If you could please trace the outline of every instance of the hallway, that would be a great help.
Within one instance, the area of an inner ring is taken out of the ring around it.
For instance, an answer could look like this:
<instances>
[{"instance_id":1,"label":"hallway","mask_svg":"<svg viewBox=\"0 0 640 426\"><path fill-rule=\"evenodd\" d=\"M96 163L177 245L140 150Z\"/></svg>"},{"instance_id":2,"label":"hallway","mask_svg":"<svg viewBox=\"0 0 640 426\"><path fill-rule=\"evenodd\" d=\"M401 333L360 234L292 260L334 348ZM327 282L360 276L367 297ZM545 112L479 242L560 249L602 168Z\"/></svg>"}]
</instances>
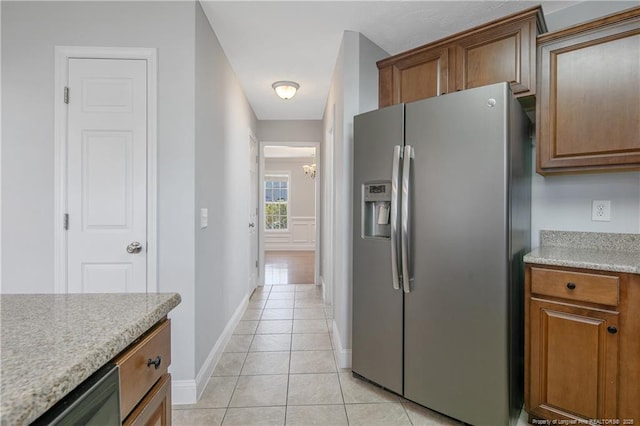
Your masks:
<instances>
[{"instance_id":1,"label":"hallway","mask_svg":"<svg viewBox=\"0 0 640 426\"><path fill-rule=\"evenodd\" d=\"M350 370L336 368L331 337L332 311L323 304L320 288L309 284L261 286L254 293L246 310L211 377L200 401L194 405L173 406L173 424L177 426L224 425L416 425L460 425L458 422L420 407L397 396L353 377Z\"/></svg>"}]
</instances>

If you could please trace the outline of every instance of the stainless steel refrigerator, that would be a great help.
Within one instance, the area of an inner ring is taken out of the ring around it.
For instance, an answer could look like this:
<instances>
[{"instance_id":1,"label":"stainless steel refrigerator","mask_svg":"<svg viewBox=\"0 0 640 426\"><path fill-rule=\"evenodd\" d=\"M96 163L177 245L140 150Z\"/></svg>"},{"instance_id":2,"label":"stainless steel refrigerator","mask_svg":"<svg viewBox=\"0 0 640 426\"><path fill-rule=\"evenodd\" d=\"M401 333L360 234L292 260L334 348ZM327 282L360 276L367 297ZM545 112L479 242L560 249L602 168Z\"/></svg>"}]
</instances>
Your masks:
<instances>
[{"instance_id":1,"label":"stainless steel refrigerator","mask_svg":"<svg viewBox=\"0 0 640 426\"><path fill-rule=\"evenodd\" d=\"M473 425L514 425L523 401L523 256L530 247L530 212L531 144L528 119L506 82L449 94L412 103L400 104L356 116L354 123L353 312L352 371L358 375L426 407Z\"/></svg>"}]
</instances>

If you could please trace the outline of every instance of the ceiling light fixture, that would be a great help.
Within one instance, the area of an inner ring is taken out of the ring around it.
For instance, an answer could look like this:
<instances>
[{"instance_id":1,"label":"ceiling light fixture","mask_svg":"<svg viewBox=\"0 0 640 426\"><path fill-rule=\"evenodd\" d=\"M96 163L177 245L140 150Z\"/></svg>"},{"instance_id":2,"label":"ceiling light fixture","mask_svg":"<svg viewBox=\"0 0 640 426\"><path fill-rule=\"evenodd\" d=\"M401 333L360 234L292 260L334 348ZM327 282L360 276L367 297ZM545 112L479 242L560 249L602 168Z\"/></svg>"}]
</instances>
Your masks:
<instances>
[{"instance_id":1,"label":"ceiling light fixture","mask_svg":"<svg viewBox=\"0 0 640 426\"><path fill-rule=\"evenodd\" d=\"M272 86L278 96L284 100L288 100L294 97L297 91L300 87L298 83L291 81L277 81L272 84Z\"/></svg>"}]
</instances>

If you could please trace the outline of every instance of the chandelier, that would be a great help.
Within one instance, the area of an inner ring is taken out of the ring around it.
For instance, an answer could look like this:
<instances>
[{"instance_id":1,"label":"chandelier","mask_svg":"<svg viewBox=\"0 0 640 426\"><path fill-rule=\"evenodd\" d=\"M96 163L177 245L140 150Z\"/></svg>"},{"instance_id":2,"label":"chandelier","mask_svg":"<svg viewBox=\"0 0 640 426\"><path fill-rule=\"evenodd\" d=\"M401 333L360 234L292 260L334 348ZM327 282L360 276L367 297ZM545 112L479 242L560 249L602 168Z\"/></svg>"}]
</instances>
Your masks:
<instances>
[{"instance_id":1,"label":"chandelier","mask_svg":"<svg viewBox=\"0 0 640 426\"><path fill-rule=\"evenodd\" d=\"M311 178L314 179L316 175L316 163L309 165L303 165L304 174Z\"/></svg>"}]
</instances>

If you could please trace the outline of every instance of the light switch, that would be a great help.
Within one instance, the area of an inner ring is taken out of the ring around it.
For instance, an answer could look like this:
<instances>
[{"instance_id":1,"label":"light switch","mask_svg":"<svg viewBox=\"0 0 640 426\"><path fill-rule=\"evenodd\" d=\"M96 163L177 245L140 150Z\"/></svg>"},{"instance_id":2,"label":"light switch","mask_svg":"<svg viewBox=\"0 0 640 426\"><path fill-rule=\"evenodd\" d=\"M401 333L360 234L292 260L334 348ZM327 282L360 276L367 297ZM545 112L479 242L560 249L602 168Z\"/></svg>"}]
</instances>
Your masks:
<instances>
[{"instance_id":1,"label":"light switch","mask_svg":"<svg viewBox=\"0 0 640 426\"><path fill-rule=\"evenodd\" d=\"M203 229L207 227L208 225L208 208L201 208L200 211L200 229Z\"/></svg>"}]
</instances>

